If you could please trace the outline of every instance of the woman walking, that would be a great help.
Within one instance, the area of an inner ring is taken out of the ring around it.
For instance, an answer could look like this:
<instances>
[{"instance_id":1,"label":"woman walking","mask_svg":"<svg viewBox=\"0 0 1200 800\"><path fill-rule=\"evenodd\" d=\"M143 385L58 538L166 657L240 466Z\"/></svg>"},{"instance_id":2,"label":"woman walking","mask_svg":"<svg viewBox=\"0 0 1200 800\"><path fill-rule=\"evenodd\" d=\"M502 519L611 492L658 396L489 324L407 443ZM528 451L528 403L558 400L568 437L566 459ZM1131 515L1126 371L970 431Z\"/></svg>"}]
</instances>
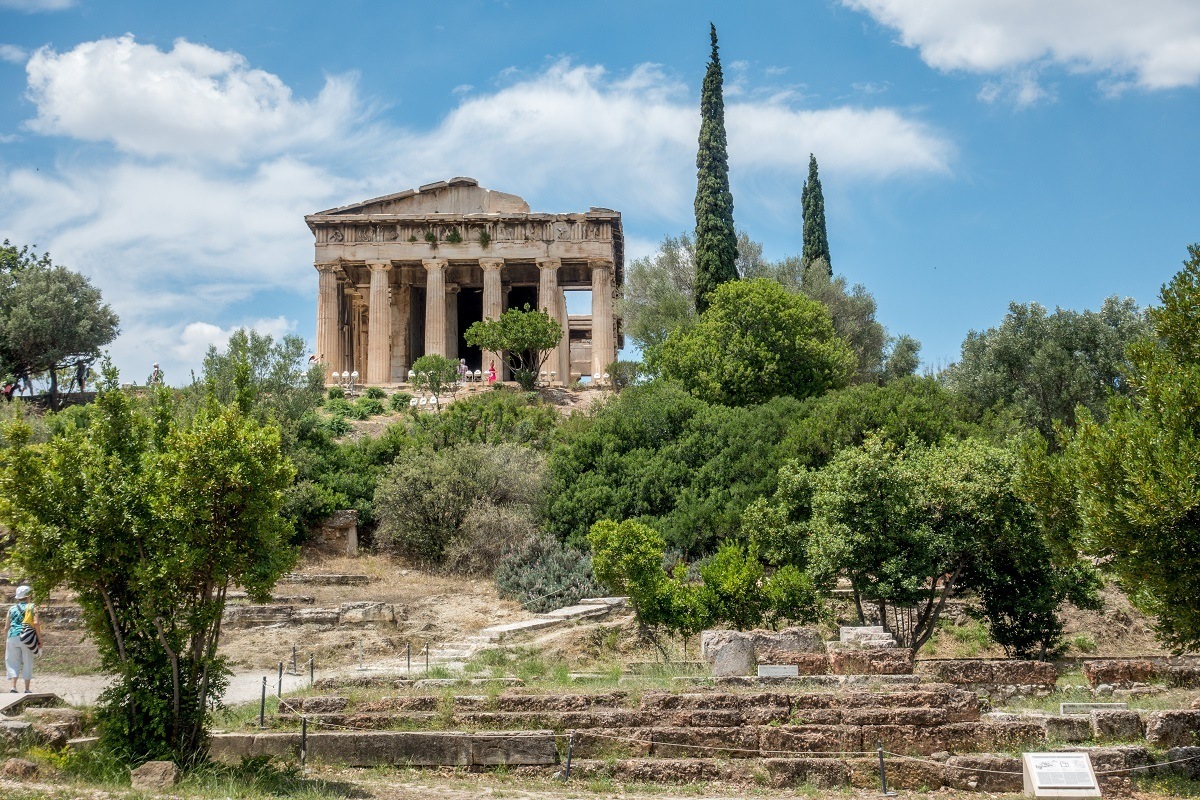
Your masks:
<instances>
[{"instance_id":1,"label":"woman walking","mask_svg":"<svg viewBox=\"0 0 1200 800\"><path fill-rule=\"evenodd\" d=\"M5 656L7 676L12 682L11 692L18 692L18 679L23 677L25 693L31 693L30 684L32 679L35 650L40 649L41 635L36 608L31 601L32 589L27 584L17 587L15 598L17 602L11 606L6 617ZM22 636L28 625L36 635L32 645L27 643L28 636Z\"/></svg>"}]
</instances>

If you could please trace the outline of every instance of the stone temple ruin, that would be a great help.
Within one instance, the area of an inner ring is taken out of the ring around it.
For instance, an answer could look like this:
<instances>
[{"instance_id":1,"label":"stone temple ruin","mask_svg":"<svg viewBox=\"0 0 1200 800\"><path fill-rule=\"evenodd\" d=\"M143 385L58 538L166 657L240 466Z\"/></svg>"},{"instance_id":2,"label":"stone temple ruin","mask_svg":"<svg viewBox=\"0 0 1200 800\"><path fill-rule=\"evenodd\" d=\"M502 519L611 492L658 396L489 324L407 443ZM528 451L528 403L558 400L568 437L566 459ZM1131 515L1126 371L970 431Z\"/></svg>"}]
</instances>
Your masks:
<instances>
[{"instance_id":1,"label":"stone temple ruin","mask_svg":"<svg viewBox=\"0 0 1200 800\"><path fill-rule=\"evenodd\" d=\"M503 353L486 353L465 343L464 332L474 321L497 318L505 309L527 305L544 310L560 322L565 334L542 368L559 384L581 377L602 375L615 357L620 338L619 321L614 313L614 298L623 276L623 236L620 212L596 207L584 213L531 213L528 203L516 196L480 187L474 179L462 177L309 215L305 219L315 238L315 266L319 273L316 350L328 373L356 370L368 385L404 384L413 361L426 353L465 359L469 369L486 371L492 363L505 380ZM567 315L566 290L591 290L591 315Z\"/></svg>"}]
</instances>

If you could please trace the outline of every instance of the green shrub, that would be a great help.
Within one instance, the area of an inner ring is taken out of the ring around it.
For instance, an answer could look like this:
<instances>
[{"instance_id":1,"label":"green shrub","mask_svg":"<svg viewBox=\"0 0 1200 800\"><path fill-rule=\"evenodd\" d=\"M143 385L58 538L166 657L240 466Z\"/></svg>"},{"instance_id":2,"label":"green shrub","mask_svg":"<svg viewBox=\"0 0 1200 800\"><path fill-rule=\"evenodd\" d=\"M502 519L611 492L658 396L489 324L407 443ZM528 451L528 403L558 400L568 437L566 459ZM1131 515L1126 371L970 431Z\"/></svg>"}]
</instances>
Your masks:
<instances>
[{"instance_id":1,"label":"green shrub","mask_svg":"<svg viewBox=\"0 0 1200 800\"><path fill-rule=\"evenodd\" d=\"M356 416L359 420L385 413L385 408L382 402L378 399L369 396L359 398L354 404L356 408L363 416Z\"/></svg>"},{"instance_id":2,"label":"green shrub","mask_svg":"<svg viewBox=\"0 0 1200 800\"><path fill-rule=\"evenodd\" d=\"M585 597L600 595L604 592L593 576L589 556L543 533L528 539L510 551L500 562L496 570L496 583L501 593L518 601L529 611L544 612L575 603Z\"/></svg>"},{"instance_id":3,"label":"green shrub","mask_svg":"<svg viewBox=\"0 0 1200 800\"><path fill-rule=\"evenodd\" d=\"M325 408L328 413L333 416L351 416L353 407L351 403L343 397L340 398L332 398L325 403Z\"/></svg>"},{"instance_id":4,"label":"green shrub","mask_svg":"<svg viewBox=\"0 0 1200 800\"><path fill-rule=\"evenodd\" d=\"M332 438L339 438L349 433L352 427L345 417L339 414L329 417L324 423L324 427Z\"/></svg>"},{"instance_id":5,"label":"green shrub","mask_svg":"<svg viewBox=\"0 0 1200 800\"><path fill-rule=\"evenodd\" d=\"M386 397L386 393L382 388L375 386L371 386L366 389L365 394L366 397L372 399L382 400Z\"/></svg>"},{"instance_id":6,"label":"green shrub","mask_svg":"<svg viewBox=\"0 0 1200 800\"><path fill-rule=\"evenodd\" d=\"M345 391L339 386L329 387L327 394L328 399L345 399Z\"/></svg>"},{"instance_id":7,"label":"green shrub","mask_svg":"<svg viewBox=\"0 0 1200 800\"><path fill-rule=\"evenodd\" d=\"M398 392L390 396L389 403L390 408L394 411L402 411L408 408L413 395L406 392Z\"/></svg>"}]
</instances>

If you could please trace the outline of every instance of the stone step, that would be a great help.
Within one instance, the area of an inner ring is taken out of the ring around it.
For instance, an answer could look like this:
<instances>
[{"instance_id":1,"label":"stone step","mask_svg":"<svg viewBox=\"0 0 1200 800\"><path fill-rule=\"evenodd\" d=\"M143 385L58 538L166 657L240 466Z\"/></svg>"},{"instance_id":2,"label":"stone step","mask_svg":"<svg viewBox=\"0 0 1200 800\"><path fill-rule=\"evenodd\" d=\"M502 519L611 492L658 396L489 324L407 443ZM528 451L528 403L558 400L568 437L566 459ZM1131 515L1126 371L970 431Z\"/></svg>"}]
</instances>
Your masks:
<instances>
[{"instance_id":1,"label":"stone step","mask_svg":"<svg viewBox=\"0 0 1200 800\"><path fill-rule=\"evenodd\" d=\"M579 604L561 608L539 615L540 618L551 619L557 621L572 620L604 616L608 614L612 607L605 604Z\"/></svg>"},{"instance_id":2,"label":"stone step","mask_svg":"<svg viewBox=\"0 0 1200 800\"><path fill-rule=\"evenodd\" d=\"M310 761L363 767L378 766L444 766L553 765L559 761L555 735L549 731L517 731L500 734L466 732L356 731L352 732L309 732L307 739L307 756ZM216 734L211 738L210 751L213 758L224 763L238 763L247 757L262 756L292 759L300 746L300 733L236 733Z\"/></svg>"},{"instance_id":3,"label":"stone step","mask_svg":"<svg viewBox=\"0 0 1200 800\"><path fill-rule=\"evenodd\" d=\"M490 642L495 642L507 637L523 633L530 632L562 624L562 619L538 617L531 619L497 625L482 629L478 635L487 638Z\"/></svg>"},{"instance_id":4,"label":"stone step","mask_svg":"<svg viewBox=\"0 0 1200 800\"><path fill-rule=\"evenodd\" d=\"M289 573L280 578L279 583L290 584L325 585L366 585L370 583L370 576L363 574L336 574L314 573Z\"/></svg>"}]
</instances>

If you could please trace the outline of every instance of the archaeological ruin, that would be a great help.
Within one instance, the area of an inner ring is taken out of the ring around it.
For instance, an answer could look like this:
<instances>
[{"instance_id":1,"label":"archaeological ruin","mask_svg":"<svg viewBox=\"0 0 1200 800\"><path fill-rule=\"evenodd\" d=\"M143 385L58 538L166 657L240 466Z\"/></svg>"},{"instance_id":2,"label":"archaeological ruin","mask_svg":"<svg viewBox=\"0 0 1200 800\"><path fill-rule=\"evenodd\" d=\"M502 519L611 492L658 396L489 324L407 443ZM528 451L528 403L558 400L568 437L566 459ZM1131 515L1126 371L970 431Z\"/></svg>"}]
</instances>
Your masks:
<instances>
[{"instance_id":1,"label":"archaeological ruin","mask_svg":"<svg viewBox=\"0 0 1200 800\"><path fill-rule=\"evenodd\" d=\"M486 353L465 343L464 332L474 321L497 318L507 309L528 306L545 311L560 322L565 335L543 365L549 382L567 383L584 376L600 377L616 356L621 336L613 302L623 274L623 238L620 212L594 207L583 213L531 213L528 203L516 195L481 188L474 179L461 177L313 214L304 218L315 237L315 266L319 273L317 313L317 357L331 373L355 371L368 386L405 384L413 361L426 353L465 359L469 369L485 371L494 363L501 379L505 379L503 353ZM568 315L566 293L584 290L591 292L591 314Z\"/></svg>"}]
</instances>

